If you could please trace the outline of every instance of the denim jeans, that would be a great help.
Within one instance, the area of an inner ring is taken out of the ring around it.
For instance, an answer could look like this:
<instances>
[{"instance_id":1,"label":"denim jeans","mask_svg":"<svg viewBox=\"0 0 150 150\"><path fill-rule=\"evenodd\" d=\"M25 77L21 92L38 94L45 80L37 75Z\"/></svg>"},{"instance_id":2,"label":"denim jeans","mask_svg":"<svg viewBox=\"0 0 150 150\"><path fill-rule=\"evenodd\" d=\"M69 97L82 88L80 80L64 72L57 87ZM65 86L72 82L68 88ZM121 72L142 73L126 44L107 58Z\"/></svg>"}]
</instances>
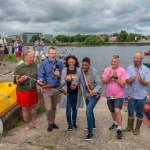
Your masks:
<instances>
[{"instance_id":1,"label":"denim jeans","mask_svg":"<svg viewBox=\"0 0 150 150\"><path fill-rule=\"evenodd\" d=\"M86 113L87 120L88 130L88 134L92 134L93 132L93 127L95 127L95 119L94 115L93 110L96 105L96 104L98 101L99 100L94 97L96 96L91 97L88 101L88 99L86 99L86 106L87 104Z\"/></svg>"},{"instance_id":2,"label":"denim jeans","mask_svg":"<svg viewBox=\"0 0 150 150\"><path fill-rule=\"evenodd\" d=\"M142 119L143 117L145 102L145 98L143 99L134 99L132 98L128 100L128 114L130 118L134 118L134 112L136 112L136 114L137 118Z\"/></svg>"},{"instance_id":3,"label":"denim jeans","mask_svg":"<svg viewBox=\"0 0 150 150\"><path fill-rule=\"evenodd\" d=\"M76 124L77 112L77 107L76 109L77 103L77 94L69 94L67 97L67 101L66 114L68 125L71 126L72 124Z\"/></svg>"}]
</instances>

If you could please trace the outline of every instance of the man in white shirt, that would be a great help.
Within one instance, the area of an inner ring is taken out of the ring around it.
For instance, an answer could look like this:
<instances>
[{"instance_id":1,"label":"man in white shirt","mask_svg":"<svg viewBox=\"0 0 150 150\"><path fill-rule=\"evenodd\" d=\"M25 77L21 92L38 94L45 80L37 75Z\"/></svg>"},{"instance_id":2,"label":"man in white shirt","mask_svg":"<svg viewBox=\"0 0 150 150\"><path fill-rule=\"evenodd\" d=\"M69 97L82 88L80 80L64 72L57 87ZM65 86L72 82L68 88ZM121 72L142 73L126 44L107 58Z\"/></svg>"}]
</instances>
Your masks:
<instances>
[{"instance_id":1,"label":"man in white shirt","mask_svg":"<svg viewBox=\"0 0 150 150\"><path fill-rule=\"evenodd\" d=\"M41 58L43 54L43 48L45 45L43 41L39 38L38 38L37 42L36 40L34 44L35 52L35 62L37 58L37 57Z\"/></svg>"},{"instance_id":2,"label":"man in white shirt","mask_svg":"<svg viewBox=\"0 0 150 150\"><path fill-rule=\"evenodd\" d=\"M2 63L5 67L6 65L4 61L5 53L4 54L5 46L6 44L7 46L7 43L5 39L4 40L0 34L0 66L1 68Z\"/></svg>"}]
</instances>

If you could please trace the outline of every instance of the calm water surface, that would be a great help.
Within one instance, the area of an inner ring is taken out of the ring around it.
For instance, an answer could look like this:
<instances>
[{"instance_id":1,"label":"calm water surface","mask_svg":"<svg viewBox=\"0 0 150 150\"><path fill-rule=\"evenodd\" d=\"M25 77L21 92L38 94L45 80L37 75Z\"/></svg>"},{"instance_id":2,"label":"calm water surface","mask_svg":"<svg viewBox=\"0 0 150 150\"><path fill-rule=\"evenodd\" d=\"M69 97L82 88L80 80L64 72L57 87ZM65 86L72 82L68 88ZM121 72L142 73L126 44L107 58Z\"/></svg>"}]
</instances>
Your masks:
<instances>
[{"instance_id":1,"label":"calm water surface","mask_svg":"<svg viewBox=\"0 0 150 150\"><path fill-rule=\"evenodd\" d=\"M92 66L96 68L101 75L105 67L111 66L110 65L112 55L119 55L121 60L121 64L120 65L126 69L127 67L133 63L132 60L133 54L137 51L145 52L146 51L150 50L150 46L103 46L99 47L78 47L74 49L74 54L76 55L80 62L81 62L82 58L85 57L85 56L90 58ZM56 47L57 50L61 53L66 48L62 47ZM147 61L149 58L150 60L150 56L144 58L144 61ZM69 51L72 50L72 47L67 47L67 48ZM47 51L48 47L44 47L45 51Z\"/></svg>"},{"instance_id":2,"label":"calm water surface","mask_svg":"<svg viewBox=\"0 0 150 150\"><path fill-rule=\"evenodd\" d=\"M80 47L74 48L74 53L80 62L83 58L84 57L88 57L91 59L91 63L93 67L95 67L98 71L101 76L105 68L110 66L112 56L115 55L119 55L121 60L121 62L120 66L121 66L126 69L127 69L127 67L133 63L132 59L135 52L140 51L144 53L145 52L149 50L150 50L150 46L102 46L98 47ZM65 49L64 47L59 47L55 46L58 52L62 53ZM150 60L150 56L146 56L143 61L146 62L149 60ZM50 46L45 46L44 48L45 54L47 51ZM72 47L67 47L68 51L71 51L72 49ZM149 90L147 91L150 91L150 87L149 85Z\"/></svg>"}]
</instances>

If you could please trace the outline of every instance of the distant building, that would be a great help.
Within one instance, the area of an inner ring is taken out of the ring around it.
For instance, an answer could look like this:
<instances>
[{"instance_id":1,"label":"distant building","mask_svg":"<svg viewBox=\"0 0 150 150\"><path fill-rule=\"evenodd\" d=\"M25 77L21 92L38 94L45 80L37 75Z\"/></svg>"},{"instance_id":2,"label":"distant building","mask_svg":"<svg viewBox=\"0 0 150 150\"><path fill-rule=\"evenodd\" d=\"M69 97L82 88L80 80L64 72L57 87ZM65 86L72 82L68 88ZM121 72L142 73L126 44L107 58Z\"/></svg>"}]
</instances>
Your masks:
<instances>
[{"instance_id":1,"label":"distant building","mask_svg":"<svg viewBox=\"0 0 150 150\"><path fill-rule=\"evenodd\" d=\"M23 42L30 42L30 40L31 40L33 36L37 36L41 38L43 38L43 33L29 33L25 32L27 33L22 33L22 38Z\"/></svg>"},{"instance_id":2,"label":"distant building","mask_svg":"<svg viewBox=\"0 0 150 150\"><path fill-rule=\"evenodd\" d=\"M45 40L52 41L53 39L53 35L48 34L44 34L43 37Z\"/></svg>"},{"instance_id":3,"label":"distant building","mask_svg":"<svg viewBox=\"0 0 150 150\"><path fill-rule=\"evenodd\" d=\"M142 38L137 42L144 43L150 43L150 40L143 38Z\"/></svg>"},{"instance_id":4,"label":"distant building","mask_svg":"<svg viewBox=\"0 0 150 150\"><path fill-rule=\"evenodd\" d=\"M112 36L110 37L109 38L109 43L116 43L117 41L117 37Z\"/></svg>"}]
</instances>

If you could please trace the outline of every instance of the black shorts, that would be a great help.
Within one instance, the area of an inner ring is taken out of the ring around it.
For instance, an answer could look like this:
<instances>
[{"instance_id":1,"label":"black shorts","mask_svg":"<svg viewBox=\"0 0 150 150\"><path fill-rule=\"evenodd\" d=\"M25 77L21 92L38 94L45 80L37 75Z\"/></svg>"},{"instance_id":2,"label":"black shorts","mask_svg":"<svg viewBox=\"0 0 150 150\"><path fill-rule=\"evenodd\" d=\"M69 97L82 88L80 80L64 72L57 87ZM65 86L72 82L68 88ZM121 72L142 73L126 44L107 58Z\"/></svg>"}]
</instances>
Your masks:
<instances>
[{"instance_id":1,"label":"black shorts","mask_svg":"<svg viewBox=\"0 0 150 150\"><path fill-rule=\"evenodd\" d=\"M107 100L107 104L110 111L110 112L114 113L112 112L115 112L115 108L117 108L121 110L123 105L123 98L117 98L119 99L115 99Z\"/></svg>"}]
</instances>

